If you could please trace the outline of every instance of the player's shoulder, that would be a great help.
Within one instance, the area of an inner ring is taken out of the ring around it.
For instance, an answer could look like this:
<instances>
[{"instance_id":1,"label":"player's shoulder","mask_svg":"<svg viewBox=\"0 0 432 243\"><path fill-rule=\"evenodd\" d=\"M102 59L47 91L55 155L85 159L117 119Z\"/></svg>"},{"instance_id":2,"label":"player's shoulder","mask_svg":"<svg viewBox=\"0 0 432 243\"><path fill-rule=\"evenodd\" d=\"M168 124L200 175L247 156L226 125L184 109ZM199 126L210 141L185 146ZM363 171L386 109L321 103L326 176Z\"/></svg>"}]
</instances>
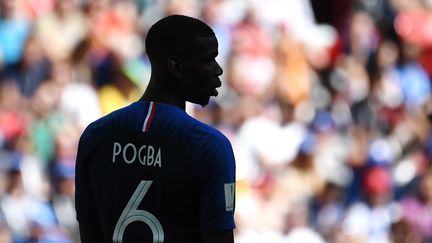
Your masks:
<instances>
[{"instance_id":1,"label":"player's shoulder","mask_svg":"<svg viewBox=\"0 0 432 243\"><path fill-rule=\"evenodd\" d=\"M81 136L81 140L86 140L90 138L93 140L98 138L103 139L104 136L108 134L107 131L114 130L115 130L115 126L119 126L119 124L118 120L120 120L120 117L125 116L124 113L125 114L132 109L133 109L133 105L130 105L114 111L104 116L103 116L92 122L85 128Z\"/></svg>"},{"instance_id":2,"label":"player's shoulder","mask_svg":"<svg viewBox=\"0 0 432 243\"><path fill-rule=\"evenodd\" d=\"M108 115L101 117L94 121L89 124L84 130L82 134L82 137L86 137L91 136L95 134L102 134L102 133L106 126L108 121L109 121Z\"/></svg>"},{"instance_id":3,"label":"player's shoulder","mask_svg":"<svg viewBox=\"0 0 432 243\"><path fill-rule=\"evenodd\" d=\"M202 135L203 136L207 136L212 138L220 142L229 143L229 141L225 135L220 131L214 127L210 125L204 123L200 121L196 120L197 125L193 128L197 131L197 133Z\"/></svg>"},{"instance_id":4,"label":"player's shoulder","mask_svg":"<svg viewBox=\"0 0 432 243\"><path fill-rule=\"evenodd\" d=\"M190 133L193 139L191 140L195 143L200 147L204 149L222 149L226 150L227 149L231 149L231 144L228 138L220 131L214 127L198 120L193 117L191 123Z\"/></svg>"},{"instance_id":5,"label":"player's shoulder","mask_svg":"<svg viewBox=\"0 0 432 243\"><path fill-rule=\"evenodd\" d=\"M224 135L219 131L215 128L197 119L183 110L171 105L165 104L160 104L161 108L159 111L160 116L164 121L160 123L164 134L177 140L181 140L185 143L189 145L204 144L208 141L215 141L226 142L228 141Z\"/></svg>"},{"instance_id":6,"label":"player's shoulder","mask_svg":"<svg viewBox=\"0 0 432 243\"><path fill-rule=\"evenodd\" d=\"M219 130L212 126L203 122L188 114L184 112L181 119L186 123L184 126L185 132L186 132L192 135L207 136L222 139L225 137Z\"/></svg>"},{"instance_id":7,"label":"player's shoulder","mask_svg":"<svg viewBox=\"0 0 432 243\"><path fill-rule=\"evenodd\" d=\"M111 129L115 127L116 126L122 126L126 122L129 120L136 120L135 113L139 113L140 104L139 102L135 102L131 104L122 108L116 110L104 116L103 116L89 124L85 130L89 132L100 131L104 129Z\"/></svg>"}]
</instances>

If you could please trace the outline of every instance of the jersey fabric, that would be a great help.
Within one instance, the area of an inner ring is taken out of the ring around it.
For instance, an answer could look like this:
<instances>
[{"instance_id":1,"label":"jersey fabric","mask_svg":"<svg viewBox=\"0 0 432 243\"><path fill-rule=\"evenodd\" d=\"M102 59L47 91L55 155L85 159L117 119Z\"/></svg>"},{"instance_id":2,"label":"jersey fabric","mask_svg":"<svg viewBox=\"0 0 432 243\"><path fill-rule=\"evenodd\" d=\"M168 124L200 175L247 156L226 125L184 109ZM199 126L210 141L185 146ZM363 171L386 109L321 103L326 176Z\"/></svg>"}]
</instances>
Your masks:
<instances>
[{"instance_id":1,"label":"jersey fabric","mask_svg":"<svg viewBox=\"0 0 432 243\"><path fill-rule=\"evenodd\" d=\"M217 130L191 117L184 111L174 106L162 103L139 101L111 113L90 124L85 130L80 139L78 150L76 170L76 204L77 218L80 223L100 224L105 242L141 242L190 243L201 242L201 232L228 230L235 228L234 218L235 192L235 163L231 145L226 137Z\"/></svg>"}]
</instances>

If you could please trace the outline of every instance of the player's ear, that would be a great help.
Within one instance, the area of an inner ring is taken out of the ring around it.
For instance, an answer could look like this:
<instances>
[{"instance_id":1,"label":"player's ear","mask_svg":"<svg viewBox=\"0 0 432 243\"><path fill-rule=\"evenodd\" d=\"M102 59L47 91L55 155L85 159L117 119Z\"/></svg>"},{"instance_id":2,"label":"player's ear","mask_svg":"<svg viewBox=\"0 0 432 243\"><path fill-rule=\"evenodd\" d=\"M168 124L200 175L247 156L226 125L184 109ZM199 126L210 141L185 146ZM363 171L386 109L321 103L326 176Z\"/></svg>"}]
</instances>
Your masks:
<instances>
[{"instance_id":1,"label":"player's ear","mask_svg":"<svg viewBox=\"0 0 432 243\"><path fill-rule=\"evenodd\" d=\"M167 58L167 63L166 63L168 71L169 71L171 75L177 78L180 78L182 75L181 68L181 64L180 66L181 61L179 57L175 56L171 56Z\"/></svg>"}]
</instances>

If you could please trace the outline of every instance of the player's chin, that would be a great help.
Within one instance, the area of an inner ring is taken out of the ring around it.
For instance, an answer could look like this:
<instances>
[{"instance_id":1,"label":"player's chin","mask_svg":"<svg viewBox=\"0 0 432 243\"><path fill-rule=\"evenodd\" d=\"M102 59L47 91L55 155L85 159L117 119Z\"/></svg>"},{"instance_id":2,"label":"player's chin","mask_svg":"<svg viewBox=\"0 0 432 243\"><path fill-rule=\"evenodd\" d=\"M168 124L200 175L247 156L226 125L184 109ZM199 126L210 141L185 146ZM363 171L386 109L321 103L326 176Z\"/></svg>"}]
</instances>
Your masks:
<instances>
[{"instance_id":1,"label":"player's chin","mask_svg":"<svg viewBox=\"0 0 432 243\"><path fill-rule=\"evenodd\" d=\"M192 100L189 101L195 104L201 105L203 107L207 106L210 100L210 96L206 96L208 97L203 97Z\"/></svg>"}]
</instances>

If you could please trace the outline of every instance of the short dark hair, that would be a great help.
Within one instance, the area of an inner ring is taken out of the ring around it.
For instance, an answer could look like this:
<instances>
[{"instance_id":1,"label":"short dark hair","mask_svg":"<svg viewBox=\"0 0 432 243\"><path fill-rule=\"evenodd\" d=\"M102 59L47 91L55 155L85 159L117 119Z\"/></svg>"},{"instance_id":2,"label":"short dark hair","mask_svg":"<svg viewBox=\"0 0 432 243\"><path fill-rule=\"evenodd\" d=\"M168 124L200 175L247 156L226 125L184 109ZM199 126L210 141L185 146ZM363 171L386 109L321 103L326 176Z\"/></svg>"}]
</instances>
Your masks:
<instances>
[{"instance_id":1,"label":"short dark hair","mask_svg":"<svg viewBox=\"0 0 432 243\"><path fill-rule=\"evenodd\" d=\"M207 24L200 20L195 18L182 15L170 15L158 21L152 25L147 34L145 44L147 54L150 60L154 60L156 58L164 58L172 55L185 56L193 52L191 44L193 44L194 40L199 37L206 37L215 36L215 34L211 28Z\"/></svg>"}]
</instances>

